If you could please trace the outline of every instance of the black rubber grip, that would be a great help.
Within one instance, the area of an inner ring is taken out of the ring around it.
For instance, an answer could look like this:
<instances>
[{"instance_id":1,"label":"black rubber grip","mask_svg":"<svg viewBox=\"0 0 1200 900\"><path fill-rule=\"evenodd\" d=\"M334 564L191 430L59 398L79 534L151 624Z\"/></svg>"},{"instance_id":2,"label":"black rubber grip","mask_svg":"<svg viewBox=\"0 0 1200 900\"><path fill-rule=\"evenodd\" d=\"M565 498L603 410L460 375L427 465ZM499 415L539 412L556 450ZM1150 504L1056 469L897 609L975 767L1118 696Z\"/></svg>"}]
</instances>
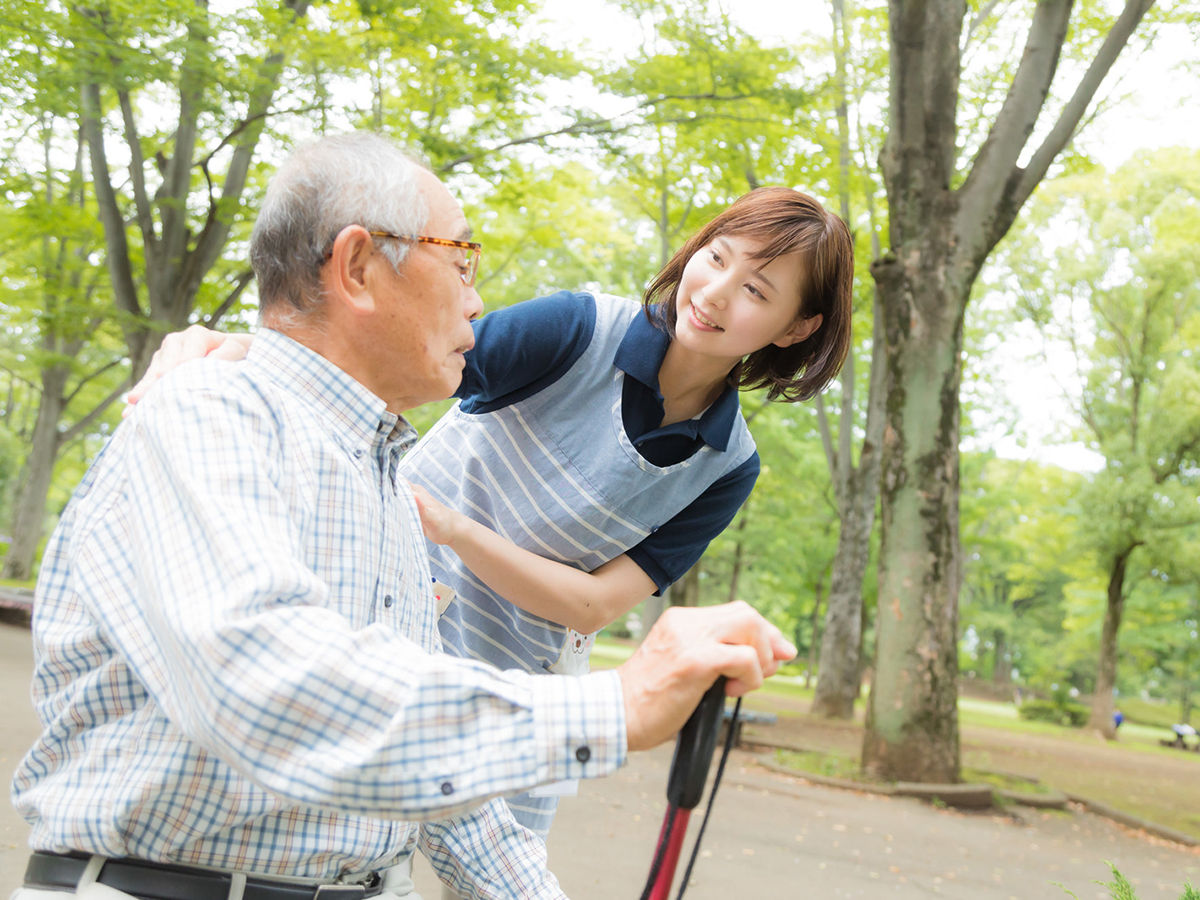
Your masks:
<instances>
[{"instance_id":1,"label":"black rubber grip","mask_svg":"<svg viewBox=\"0 0 1200 900\"><path fill-rule=\"evenodd\" d=\"M694 810L701 799L710 765L725 704L725 677L721 676L705 693L696 709L681 730L678 736L667 787L667 802L680 809Z\"/></svg>"}]
</instances>

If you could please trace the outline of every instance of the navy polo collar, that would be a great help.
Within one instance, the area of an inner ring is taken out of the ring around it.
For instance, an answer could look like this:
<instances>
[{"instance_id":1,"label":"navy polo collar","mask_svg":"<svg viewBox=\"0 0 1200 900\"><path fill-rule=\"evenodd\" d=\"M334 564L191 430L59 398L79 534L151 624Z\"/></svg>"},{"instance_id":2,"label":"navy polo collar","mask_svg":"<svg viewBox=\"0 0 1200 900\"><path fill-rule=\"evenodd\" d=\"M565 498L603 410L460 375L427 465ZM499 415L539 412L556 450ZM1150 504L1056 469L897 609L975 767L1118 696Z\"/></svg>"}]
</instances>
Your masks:
<instances>
[{"instance_id":1,"label":"navy polo collar","mask_svg":"<svg viewBox=\"0 0 1200 900\"><path fill-rule=\"evenodd\" d=\"M662 397L659 387L658 374L671 340L656 312L656 322L652 322L640 310L633 318L614 356L613 365L646 386L661 404ZM722 452L727 449L739 409L738 391L728 386L700 417L695 426L697 435L714 449Z\"/></svg>"}]
</instances>

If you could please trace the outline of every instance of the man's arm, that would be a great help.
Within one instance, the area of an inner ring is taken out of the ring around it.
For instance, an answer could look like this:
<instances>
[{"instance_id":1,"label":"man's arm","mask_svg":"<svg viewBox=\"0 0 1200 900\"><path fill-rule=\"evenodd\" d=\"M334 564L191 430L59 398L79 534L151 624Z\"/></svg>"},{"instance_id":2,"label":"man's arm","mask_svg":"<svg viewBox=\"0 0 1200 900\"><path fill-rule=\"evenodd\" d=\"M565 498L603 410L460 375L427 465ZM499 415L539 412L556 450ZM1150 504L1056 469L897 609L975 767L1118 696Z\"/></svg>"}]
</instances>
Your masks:
<instances>
[{"instance_id":1,"label":"man's arm","mask_svg":"<svg viewBox=\"0 0 1200 900\"><path fill-rule=\"evenodd\" d=\"M294 495L303 485L280 480L272 416L249 400L216 402L201 391L164 386L163 392L126 424L131 524L121 547L103 531L104 515L80 548L77 576L84 590L116 580L106 569L131 567L141 588L137 601L114 604L99 589L88 598L131 668L166 716L184 735L261 787L290 801L369 816L420 820L462 813L489 797L564 778L589 777L613 771L625 757L620 681L521 678L426 651L382 624L357 628L331 607L331 589L305 565ZM573 755L578 746L590 747L586 765Z\"/></svg>"},{"instance_id":2,"label":"man's arm","mask_svg":"<svg viewBox=\"0 0 1200 900\"><path fill-rule=\"evenodd\" d=\"M546 867L546 849L544 840L515 821L511 811L503 801L494 799L467 816L423 824L419 833L419 847L442 882L450 886L457 896L469 898L494 898L504 900L514 897L559 900L563 895L556 878Z\"/></svg>"},{"instance_id":3,"label":"man's arm","mask_svg":"<svg viewBox=\"0 0 1200 900\"><path fill-rule=\"evenodd\" d=\"M618 673L599 673L583 678L542 678L431 654L381 624L358 629L327 606L329 588L305 565L273 455L271 417L248 401L220 402L195 390L172 390L131 420L131 508L138 511L127 546L113 548L98 529L78 556L80 585L100 584L111 566L134 566L146 601L114 606L98 595L90 599L131 667L167 716L187 736L260 786L295 802L381 817L430 820L464 812L487 798L559 779L606 775L624 762L625 749L649 749L675 733L718 674L729 675L731 695L752 689L795 651L772 626L745 605L668 613Z\"/></svg>"}]
</instances>

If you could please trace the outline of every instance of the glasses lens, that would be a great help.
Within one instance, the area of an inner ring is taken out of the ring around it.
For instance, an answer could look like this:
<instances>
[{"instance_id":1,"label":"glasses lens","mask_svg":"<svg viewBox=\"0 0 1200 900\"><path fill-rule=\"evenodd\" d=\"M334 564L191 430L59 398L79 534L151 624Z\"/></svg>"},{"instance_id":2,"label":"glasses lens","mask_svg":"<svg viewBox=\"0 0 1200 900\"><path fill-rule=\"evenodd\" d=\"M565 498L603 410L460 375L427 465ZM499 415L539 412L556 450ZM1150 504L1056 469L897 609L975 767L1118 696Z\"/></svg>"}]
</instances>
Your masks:
<instances>
[{"instance_id":1,"label":"glasses lens","mask_svg":"<svg viewBox=\"0 0 1200 900\"><path fill-rule=\"evenodd\" d=\"M466 254L467 270L463 277L464 283L469 287L475 284L481 254L480 251L473 249L466 249Z\"/></svg>"}]
</instances>

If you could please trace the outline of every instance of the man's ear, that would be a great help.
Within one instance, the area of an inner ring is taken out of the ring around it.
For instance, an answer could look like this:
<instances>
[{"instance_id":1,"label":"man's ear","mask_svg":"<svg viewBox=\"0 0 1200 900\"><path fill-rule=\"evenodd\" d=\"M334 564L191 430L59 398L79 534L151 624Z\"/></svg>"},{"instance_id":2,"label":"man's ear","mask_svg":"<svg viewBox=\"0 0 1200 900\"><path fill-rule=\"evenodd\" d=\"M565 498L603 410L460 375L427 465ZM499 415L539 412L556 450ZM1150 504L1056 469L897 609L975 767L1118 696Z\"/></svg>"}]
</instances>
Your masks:
<instances>
[{"instance_id":1,"label":"man's ear","mask_svg":"<svg viewBox=\"0 0 1200 900\"><path fill-rule=\"evenodd\" d=\"M322 272L327 304L338 304L354 315L372 315L375 311L375 301L369 285L368 266L375 255L373 239L367 230L359 225L351 225L342 229L335 239L330 257L324 265Z\"/></svg>"},{"instance_id":2,"label":"man's ear","mask_svg":"<svg viewBox=\"0 0 1200 900\"><path fill-rule=\"evenodd\" d=\"M823 321L823 315L818 313L810 317L798 319L786 333L783 337L773 342L777 346L784 348L791 346L808 338L819 328Z\"/></svg>"}]
</instances>

